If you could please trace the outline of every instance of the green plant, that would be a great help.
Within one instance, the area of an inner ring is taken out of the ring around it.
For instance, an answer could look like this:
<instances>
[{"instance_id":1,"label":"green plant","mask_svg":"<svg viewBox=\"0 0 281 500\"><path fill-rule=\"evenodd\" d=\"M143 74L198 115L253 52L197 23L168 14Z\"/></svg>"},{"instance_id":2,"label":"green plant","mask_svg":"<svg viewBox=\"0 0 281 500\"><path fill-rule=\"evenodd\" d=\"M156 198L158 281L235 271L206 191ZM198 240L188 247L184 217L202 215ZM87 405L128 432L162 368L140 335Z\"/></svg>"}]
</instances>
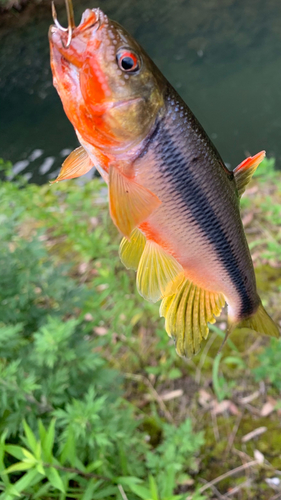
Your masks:
<instances>
[{"instance_id":1,"label":"green plant","mask_svg":"<svg viewBox=\"0 0 281 500\"><path fill-rule=\"evenodd\" d=\"M222 359L223 353L221 352L214 358L213 365L212 373L213 389L219 402L226 398L230 398L235 384L234 380L227 380L223 374L220 374L221 365L229 365L234 366L240 369L245 370L246 366L242 359L238 355L234 356L227 356Z\"/></svg>"},{"instance_id":2,"label":"green plant","mask_svg":"<svg viewBox=\"0 0 281 500\"><path fill-rule=\"evenodd\" d=\"M0 432L1 436L0 457L0 500L27 499L72 498L79 500L110 498L120 500L122 487L129 500L140 498L134 489L138 485L146 488L146 478L151 475L150 490L154 480L161 498L182 498L175 493L182 480L196 466L196 457L203 442L202 434L193 433L190 419L178 427L166 423L154 412L162 438L152 446L142 425L144 415L139 409L124 398L124 380L120 368L124 358L130 360L125 369L149 370L149 362L134 336L140 320L150 328L159 312L148 303L143 309L132 284L134 277L122 272L117 252L117 237L111 226L104 232L108 220L100 198L104 188L100 181L94 181L90 187L68 189L64 186L54 188L25 185L20 180L15 183L0 183L2 206L0 230L0 382ZM154 359L160 359L159 380L171 380L180 374L169 359L165 333L159 329L155 342L162 345ZM184 432L186 440L182 444L180 437ZM173 460L172 470L169 463L169 455ZM120 286L116 288L116 273Z\"/></svg>"},{"instance_id":3,"label":"green plant","mask_svg":"<svg viewBox=\"0 0 281 500\"><path fill-rule=\"evenodd\" d=\"M80 438L73 429L58 453L54 450L56 431L55 419L52 419L47 429L39 419L37 437L25 421L23 422L24 434L22 438L25 446L4 443L6 435L2 435L0 447L0 461L2 484L0 484L5 491L0 495L0 499L11 500L23 494L26 498L44 498L50 495L56 498L72 498L91 499L94 493L94 498L117 498L120 485L128 491L136 494L139 499L151 500L183 500L187 494L173 494L178 478L178 472L186 469L189 464L184 462L187 455L194 463L194 455L203 443L202 435L192 435L190 421L185 422L178 430L167 424L164 428L164 440L156 451L157 459L153 461L153 452L146 452L148 470L153 470L155 475L149 475L149 486L137 476L128 474L136 471L132 463L132 456L135 452L130 451L130 460L127 459L129 452L120 443L121 469L116 468L119 458L113 455L115 466L111 463L104 464L105 458L104 454L106 445L110 443L109 434L104 434L96 431L96 448L103 447L103 452L101 456L96 455L86 464L80 460L78 450ZM6 455L14 457L18 461L5 468L4 459ZM10 482L9 477L20 473L21 477L15 482ZM97 408L91 407L92 419L97 420ZM170 455L171 464L168 460L171 446L180 453ZM185 437L187 444L183 445L182 435L183 431L188 431ZM97 401L99 412L102 406L102 401ZM125 436L119 434L114 438L120 440ZM166 442L165 434L169 434ZM140 476L145 475L143 470ZM176 444L172 443L174 437ZM159 461L164 458L163 462Z\"/></svg>"},{"instance_id":4,"label":"green plant","mask_svg":"<svg viewBox=\"0 0 281 500\"><path fill-rule=\"evenodd\" d=\"M256 381L267 380L278 390L281 391L281 381L280 377L281 363L281 341L273 338L270 341L270 345L264 349L264 350L258 357L259 362L259 366L253 369L253 373Z\"/></svg>"}]
</instances>

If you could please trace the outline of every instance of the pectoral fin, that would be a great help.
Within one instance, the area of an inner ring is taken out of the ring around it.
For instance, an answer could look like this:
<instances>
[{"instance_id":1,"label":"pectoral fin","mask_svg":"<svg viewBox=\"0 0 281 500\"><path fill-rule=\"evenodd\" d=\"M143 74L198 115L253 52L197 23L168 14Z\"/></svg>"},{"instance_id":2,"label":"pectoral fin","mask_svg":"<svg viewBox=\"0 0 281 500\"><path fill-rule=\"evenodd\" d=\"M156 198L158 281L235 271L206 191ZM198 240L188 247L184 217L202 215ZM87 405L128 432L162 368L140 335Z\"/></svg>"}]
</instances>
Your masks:
<instances>
[{"instance_id":1,"label":"pectoral fin","mask_svg":"<svg viewBox=\"0 0 281 500\"><path fill-rule=\"evenodd\" d=\"M113 221L122 234L128 238L133 230L149 217L149 216L161 203L157 196L150 191L124 175L115 167L111 166L109 170L109 201L110 213Z\"/></svg>"},{"instance_id":2,"label":"pectoral fin","mask_svg":"<svg viewBox=\"0 0 281 500\"><path fill-rule=\"evenodd\" d=\"M197 286L186 278L182 281L176 292L172 295L165 297L162 301L160 308L160 316L165 317L165 326L167 333L175 339L176 349L179 355L190 358L199 351L202 341L207 338L209 332L208 323L215 323L215 316L219 316L222 308L225 302L223 295L205 290Z\"/></svg>"},{"instance_id":3,"label":"pectoral fin","mask_svg":"<svg viewBox=\"0 0 281 500\"><path fill-rule=\"evenodd\" d=\"M137 288L140 294L146 299L152 302L156 302L167 293L171 293L171 285L182 271L181 265L155 242L147 240L145 247L140 260L137 272Z\"/></svg>"},{"instance_id":4,"label":"pectoral fin","mask_svg":"<svg viewBox=\"0 0 281 500\"><path fill-rule=\"evenodd\" d=\"M234 169L234 174L239 197L241 197L244 192L254 173L257 168L262 161L265 157L265 151L261 151L261 152L252 157L246 159Z\"/></svg>"},{"instance_id":5,"label":"pectoral fin","mask_svg":"<svg viewBox=\"0 0 281 500\"><path fill-rule=\"evenodd\" d=\"M82 146L80 146L71 153L66 159L63 163L59 176L53 181L50 183L55 183L60 181L74 178L79 177L85 174L92 168L93 168L93 164L88 154Z\"/></svg>"}]
</instances>

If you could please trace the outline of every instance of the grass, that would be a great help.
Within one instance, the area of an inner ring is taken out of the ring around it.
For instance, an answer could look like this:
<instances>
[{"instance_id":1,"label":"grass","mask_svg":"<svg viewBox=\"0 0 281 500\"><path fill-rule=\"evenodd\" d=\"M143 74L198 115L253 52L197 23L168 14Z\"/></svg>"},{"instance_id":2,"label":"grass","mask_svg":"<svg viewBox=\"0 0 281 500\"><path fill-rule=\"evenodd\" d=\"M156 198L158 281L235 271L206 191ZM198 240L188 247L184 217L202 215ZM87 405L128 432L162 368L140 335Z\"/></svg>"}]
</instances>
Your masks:
<instances>
[{"instance_id":1,"label":"grass","mask_svg":"<svg viewBox=\"0 0 281 500\"><path fill-rule=\"evenodd\" d=\"M0 339L2 366L0 381L6 410L1 417L2 440L3 468L12 467L29 457L30 469L10 469L10 474L2 474L3 485L9 477L8 493L0 494L0 499L11 500L15 481L24 481L25 498L63 498L98 498L104 492L104 498L162 500L170 498L204 498L265 499L276 498L269 479L279 478L281 469L280 414L280 342L263 337L233 335L216 358L227 325L225 312L215 326L201 353L191 360L179 359L164 329L163 320L158 317L158 306L144 302L135 290L135 273L124 270L118 258L119 237L108 215L105 186L97 179L80 187L72 181L42 187L2 182L0 189L1 198L2 284ZM256 270L258 286L263 301L273 318L280 323L281 259L281 175L274 170L274 161L264 162L242 201L242 215ZM85 444L90 435L93 439L86 451ZM108 477L103 483L94 475ZM97 444L94 435L104 440ZM94 474L90 481L87 474Z\"/></svg>"}]
</instances>

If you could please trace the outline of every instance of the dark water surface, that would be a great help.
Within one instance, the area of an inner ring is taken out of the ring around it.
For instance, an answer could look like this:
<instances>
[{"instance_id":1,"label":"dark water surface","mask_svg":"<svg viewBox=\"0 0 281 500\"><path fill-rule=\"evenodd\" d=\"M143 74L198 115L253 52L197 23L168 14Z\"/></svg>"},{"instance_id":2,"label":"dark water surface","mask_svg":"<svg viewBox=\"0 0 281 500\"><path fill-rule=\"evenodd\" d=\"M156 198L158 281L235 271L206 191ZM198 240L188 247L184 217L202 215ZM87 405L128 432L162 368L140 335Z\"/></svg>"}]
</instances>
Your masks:
<instances>
[{"instance_id":1,"label":"dark water surface","mask_svg":"<svg viewBox=\"0 0 281 500\"><path fill-rule=\"evenodd\" d=\"M136 37L193 111L217 147L223 158L233 168L248 155L266 148L268 156L276 156L277 168L281 166L281 0L104 0L99 4L94 0L73 0L77 24L84 9L99 6L112 18L118 21ZM0 39L0 156L14 163L15 173L26 172L33 182L42 183L52 177L64 158L77 144L76 136L62 109L60 101L53 86L49 65L48 28L52 16L43 15L38 6L38 15L23 27L10 29ZM60 22L65 24L65 8L59 8L58 13Z\"/></svg>"}]
</instances>

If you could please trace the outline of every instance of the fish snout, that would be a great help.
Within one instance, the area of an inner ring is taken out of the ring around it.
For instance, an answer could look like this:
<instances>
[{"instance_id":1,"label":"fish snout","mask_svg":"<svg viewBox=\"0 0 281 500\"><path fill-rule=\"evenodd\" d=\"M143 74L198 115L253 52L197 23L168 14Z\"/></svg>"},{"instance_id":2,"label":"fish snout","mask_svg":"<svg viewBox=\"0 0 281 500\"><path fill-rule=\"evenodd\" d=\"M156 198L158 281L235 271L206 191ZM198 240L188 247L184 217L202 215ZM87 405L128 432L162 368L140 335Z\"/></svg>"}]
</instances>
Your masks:
<instances>
[{"instance_id":1,"label":"fish snout","mask_svg":"<svg viewBox=\"0 0 281 500\"><path fill-rule=\"evenodd\" d=\"M83 12L82 16L81 21L77 28L77 32L79 30L80 33L86 30L90 29L96 31L101 27L107 19L107 17L99 8L96 8L92 9L87 9Z\"/></svg>"}]
</instances>

